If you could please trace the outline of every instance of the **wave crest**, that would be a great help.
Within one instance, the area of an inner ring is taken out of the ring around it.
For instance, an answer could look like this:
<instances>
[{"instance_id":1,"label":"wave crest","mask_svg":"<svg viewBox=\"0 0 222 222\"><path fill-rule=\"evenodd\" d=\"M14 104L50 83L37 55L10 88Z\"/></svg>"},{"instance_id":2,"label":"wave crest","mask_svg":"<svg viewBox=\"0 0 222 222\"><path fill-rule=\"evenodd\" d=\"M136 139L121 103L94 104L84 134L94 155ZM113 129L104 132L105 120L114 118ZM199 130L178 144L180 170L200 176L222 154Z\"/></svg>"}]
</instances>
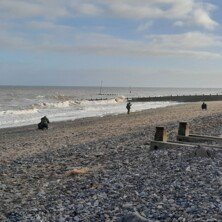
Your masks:
<instances>
[{"instance_id":1,"label":"wave crest","mask_svg":"<svg viewBox=\"0 0 222 222\"><path fill-rule=\"evenodd\" d=\"M32 108L36 108L40 109L45 108L66 108L71 106L74 105L79 104L75 101L69 100L71 101L55 102L43 102L38 104L34 104L33 103Z\"/></svg>"}]
</instances>

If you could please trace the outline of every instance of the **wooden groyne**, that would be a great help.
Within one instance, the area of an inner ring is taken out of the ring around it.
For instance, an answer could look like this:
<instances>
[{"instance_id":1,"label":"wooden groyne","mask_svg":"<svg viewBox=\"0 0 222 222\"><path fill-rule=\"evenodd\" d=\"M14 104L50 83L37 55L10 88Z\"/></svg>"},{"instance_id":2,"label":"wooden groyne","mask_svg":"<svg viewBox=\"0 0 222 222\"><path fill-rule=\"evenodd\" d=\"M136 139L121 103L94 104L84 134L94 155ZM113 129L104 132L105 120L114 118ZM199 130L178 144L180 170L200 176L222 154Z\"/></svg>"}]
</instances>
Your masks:
<instances>
[{"instance_id":1,"label":"wooden groyne","mask_svg":"<svg viewBox=\"0 0 222 222\"><path fill-rule=\"evenodd\" d=\"M150 150L175 148L181 147L186 148L184 147L194 148L194 152L190 154L192 155L190 156L196 157L194 156L201 157L207 157L207 158L211 157L215 155L215 151L217 151L221 152L222 150L221 141L222 143L222 138L220 137L204 135L194 134L190 134L189 131L189 124L186 122L180 122L179 125L178 133L177 137L177 141L169 141L168 138L168 134L165 128L163 127L156 127L156 130L154 138L155 139L150 141ZM214 144L211 144L213 140ZM215 145L215 142L219 144Z\"/></svg>"},{"instance_id":2,"label":"wooden groyne","mask_svg":"<svg viewBox=\"0 0 222 222\"><path fill-rule=\"evenodd\" d=\"M99 93L98 95L102 96L106 95L107 96L118 96L118 94L106 93Z\"/></svg>"},{"instance_id":3,"label":"wooden groyne","mask_svg":"<svg viewBox=\"0 0 222 222\"><path fill-rule=\"evenodd\" d=\"M133 102L157 102L166 101L183 102L191 102L216 101L222 101L222 95L218 95L219 94L215 95L186 95L168 96L150 97L137 97L127 98L128 101Z\"/></svg>"}]
</instances>

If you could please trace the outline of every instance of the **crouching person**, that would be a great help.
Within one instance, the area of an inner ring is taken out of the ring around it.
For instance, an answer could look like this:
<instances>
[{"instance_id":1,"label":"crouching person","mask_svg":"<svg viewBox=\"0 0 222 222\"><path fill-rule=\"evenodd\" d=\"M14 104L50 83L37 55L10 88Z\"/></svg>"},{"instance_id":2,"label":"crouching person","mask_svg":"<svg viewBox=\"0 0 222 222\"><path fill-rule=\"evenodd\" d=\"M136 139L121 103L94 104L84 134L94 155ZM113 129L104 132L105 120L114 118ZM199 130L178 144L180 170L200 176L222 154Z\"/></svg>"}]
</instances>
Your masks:
<instances>
[{"instance_id":1,"label":"crouching person","mask_svg":"<svg viewBox=\"0 0 222 222\"><path fill-rule=\"evenodd\" d=\"M38 125L38 129L45 130L43 129L48 129L48 124L50 123L48 118L45 116L41 118L41 121Z\"/></svg>"}]
</instances>

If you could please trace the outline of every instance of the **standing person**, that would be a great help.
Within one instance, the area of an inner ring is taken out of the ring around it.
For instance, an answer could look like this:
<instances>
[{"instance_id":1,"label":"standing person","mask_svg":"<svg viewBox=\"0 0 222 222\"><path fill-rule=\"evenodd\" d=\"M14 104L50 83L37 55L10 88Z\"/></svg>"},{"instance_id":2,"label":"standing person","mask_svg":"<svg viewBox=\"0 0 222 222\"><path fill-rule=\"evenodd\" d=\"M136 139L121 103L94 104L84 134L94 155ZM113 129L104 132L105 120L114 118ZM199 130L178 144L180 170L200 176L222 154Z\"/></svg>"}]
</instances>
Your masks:
<instances>
[{"instance_id":1,"label":"standing person","mask_svg":"<svg viewBox=\"0 0 222 222\"><path fill-rule=\"evenodd\" d=\"M126 106L127 110L127 114L131 113L130 112L130 110L132 105L129 101Z\"/></svg>"},{"instance_id":2,"label":"standing person","mask_svg":"<svg viewBox=\"0 0 222 222\"><path fill-rule=\"evenodd\" d=\"M202 110L207 110L207 104L203 102L203 104L201 106Z\"/></svg>"}]
</instances>

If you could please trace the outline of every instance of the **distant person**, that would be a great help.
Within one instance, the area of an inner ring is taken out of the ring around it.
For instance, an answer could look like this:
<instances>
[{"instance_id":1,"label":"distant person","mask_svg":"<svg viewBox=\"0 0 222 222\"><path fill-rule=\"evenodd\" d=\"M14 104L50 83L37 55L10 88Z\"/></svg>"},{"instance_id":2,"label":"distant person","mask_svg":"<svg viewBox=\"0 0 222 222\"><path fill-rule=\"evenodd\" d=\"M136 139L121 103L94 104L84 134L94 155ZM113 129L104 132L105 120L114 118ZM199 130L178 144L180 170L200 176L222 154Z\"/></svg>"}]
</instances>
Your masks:
<instances>
[{"instance_id":1,"label":"distant person","mask_svg":"<svg viewBox=\"0 0 222 222\"><path fill-rule=\"evenodd\" d=\"M48 118L45 116L41 118L41 121L38 125L38 129L45 130L43 129L48 129L48 124L50 123Z\"/></svg>"},{"instance_id":2,"label":"distant person","mask_svg":"<svg viewBox=\"0 0 222 222\"><path fill-rule=\"evenodd\" d=\"M207 104L203 102L201 106L202 110L207 110Z\"/></svg>"},{"instance_id":3,"label":"distant person","mask_svg":"<svg viewBox=\"0 0 222 222\"><path fill-rule=\"evenodd\" d=\"M127 114L131 113L130 112L130 110L132 105L129 101L126 106L127 110Z\"/></svg>"}]
</instances>

